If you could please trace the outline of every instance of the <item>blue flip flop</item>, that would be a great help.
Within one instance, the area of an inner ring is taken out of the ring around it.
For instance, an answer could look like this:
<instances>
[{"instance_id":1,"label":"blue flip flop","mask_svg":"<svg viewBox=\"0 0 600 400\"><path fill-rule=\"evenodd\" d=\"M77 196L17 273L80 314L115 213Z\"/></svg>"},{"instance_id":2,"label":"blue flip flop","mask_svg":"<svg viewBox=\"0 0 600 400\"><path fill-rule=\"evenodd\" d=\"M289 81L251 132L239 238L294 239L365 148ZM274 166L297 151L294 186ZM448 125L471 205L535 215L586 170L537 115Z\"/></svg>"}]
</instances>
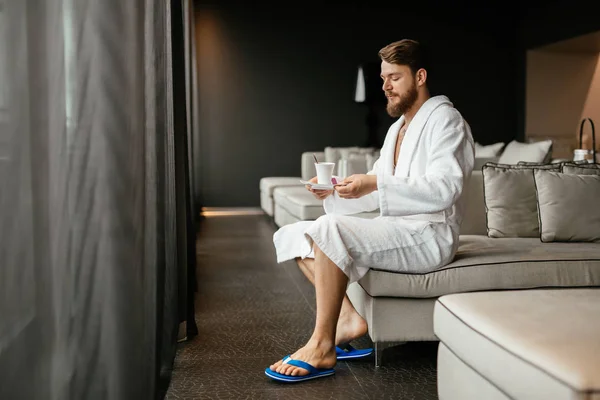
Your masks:
<instances>
[{"instance_id":1,"label":"blue flip flop","mask_svg":"<svg viewBox=\"0 0 600 400\"><path fill-rule=\"evenodd\" d=\"M337 360L361 359L370 356L373 352L373 348L363 349L354 349L351 345L347 344L344 349L336 346L336 352Z\"/></svg>"},{"instance_id":2,"label":"blue flip flop","mask_svg":"<svg viewBox=\"0 0 600 400\"><path fill-rule=\"evenodd\" d=\"M329 376L334 374L335 370L332 368L324 368L322 369L313 367L313 366L305 362L298 360L291 359L289 355L288 355L283 358L283 362L291 365L305 369L310 373L303 376L293 376L281 374L274 371L272 371L268 366L265 370L265 374L269 377L275 380L288 383L295 382L300 382L313 379Z\"/></svg>"}]
</instances>

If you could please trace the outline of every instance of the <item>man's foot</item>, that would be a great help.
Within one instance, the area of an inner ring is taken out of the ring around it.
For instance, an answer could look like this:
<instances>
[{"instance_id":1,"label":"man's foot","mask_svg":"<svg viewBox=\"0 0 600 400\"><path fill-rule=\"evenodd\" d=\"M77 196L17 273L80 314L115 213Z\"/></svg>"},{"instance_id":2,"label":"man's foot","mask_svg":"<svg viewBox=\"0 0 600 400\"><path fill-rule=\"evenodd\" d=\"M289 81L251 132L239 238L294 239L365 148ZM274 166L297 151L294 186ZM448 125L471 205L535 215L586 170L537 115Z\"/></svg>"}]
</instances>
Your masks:
<instances>
[{"instance_id":1,"label":"man's foot","mask_svg":"<svg viewBox=\"0 0 600 400\"><path fill-rule=\"evenodd\" d=\"M336 332L335 344L337 346L348 343L365 335L368 331L368 327L366 322L353 308L351 312L342 312L338 321Z\"/></svg>"},{"instance_id":2,"label":"man's foot","mask_svg":"<svg viewBox=\"0 0 600 400\"><path fill-rule=\"evenodd\" d=\"M305 346L293 354L290 355L291 359L303 361L318 369L329 368L333 368L336 364L336 353L333 344L329 345L318 344L313 341L309 341ZM303 376L309 373L306 369L287 364L284 364L282 360L281 360L270 366L271 370L284 375L295 376Z\"/></svg>"}]
</instances>

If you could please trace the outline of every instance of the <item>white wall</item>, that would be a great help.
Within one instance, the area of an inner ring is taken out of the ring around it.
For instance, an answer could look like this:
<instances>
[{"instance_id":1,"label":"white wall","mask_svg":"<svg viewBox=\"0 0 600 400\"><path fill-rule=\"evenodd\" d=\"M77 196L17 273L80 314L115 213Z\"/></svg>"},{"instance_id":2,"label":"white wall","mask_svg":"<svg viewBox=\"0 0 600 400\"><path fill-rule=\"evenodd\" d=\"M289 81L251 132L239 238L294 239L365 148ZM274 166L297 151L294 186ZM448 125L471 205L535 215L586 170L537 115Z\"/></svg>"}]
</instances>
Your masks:
<instances>
[{"instance_id":1,"label":"white wall","mask_svg":"<svg viewBox=\"0 0 600 400\"><path fill-rule=\"evenodd\" d=\"M571 158L573 149L578 145L579 126L582 119L589 116L600 129L600 74L599 53L573 53L536 50L530 50L527 55L526 114L526 139L534 141L549 138L554 139L553 158ZM589 123L585 129L589 131Z\"/></svg>"}]
</instances>

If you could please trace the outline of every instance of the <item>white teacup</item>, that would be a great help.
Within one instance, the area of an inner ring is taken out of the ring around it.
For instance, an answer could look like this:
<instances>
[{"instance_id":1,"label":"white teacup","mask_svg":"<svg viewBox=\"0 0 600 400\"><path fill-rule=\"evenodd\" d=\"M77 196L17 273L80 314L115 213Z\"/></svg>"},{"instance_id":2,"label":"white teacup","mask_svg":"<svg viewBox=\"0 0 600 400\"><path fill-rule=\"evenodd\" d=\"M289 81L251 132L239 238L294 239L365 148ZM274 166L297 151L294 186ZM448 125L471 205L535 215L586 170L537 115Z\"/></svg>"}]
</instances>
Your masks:
<instances>
[{"instance_id":1,"label":"white teacup","mask_svg":"<svg viewBox=\"0 0 600 400\"><path fill-rule=\"evenodd\" d=\"M321 162L319 163L315 163L315 167L317 174L318 184L326 184L328 185L332 183L332 179L335 163L331 162Z\"/></svg>"}]
</instances>

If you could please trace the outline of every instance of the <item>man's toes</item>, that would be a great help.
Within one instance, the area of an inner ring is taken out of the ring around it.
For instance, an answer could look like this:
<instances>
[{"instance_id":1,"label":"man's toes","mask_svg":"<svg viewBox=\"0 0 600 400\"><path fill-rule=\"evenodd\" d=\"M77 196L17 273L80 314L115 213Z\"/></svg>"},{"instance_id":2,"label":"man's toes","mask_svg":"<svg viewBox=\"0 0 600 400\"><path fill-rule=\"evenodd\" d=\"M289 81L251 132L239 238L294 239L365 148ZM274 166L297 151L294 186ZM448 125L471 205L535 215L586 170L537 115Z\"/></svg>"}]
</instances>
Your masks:
<instances>
[{"instance_id":1,"label":"man's toes","mask_svg":"<svg viewBox=\"0 0 600 400\"><path fill-rule=\"evenodd\" d=\"M276 371L279 366L281 365L281 361L279 361L275 363L270 366L270 368L272 371Z\"/></svg>"},{"instance_id":2,"label":"man's toes","mask_svg":"<svg viewBox=\"0 0 600 400\"><path fill-rule=\"evenodd\" d=\"M286 364L281 364L276 368L276 372L280 373L281 374L286 374L283 372L287 369L288 365Z\"/></svg>"},{"instance_id":3,"label":"man's toes","mask_svg":"<svg viewBox=\"0 0 600 400\"><path fill-rule=\"evenodd\" d=\"M291 365L287 365L287 367L283 373L285 375L292 376L296 376L296 374L297 368Z\"/></svg>"},{"instance_id":4,"label":"man's toes","mask_svg":"<svg viewBox=\"0 0 600 400\"><path fill-rule=\"evenodd\" d=\"M301 368L295 367L294 365L286 364L280 361L271 366L271 370L283 375L294 376L301 376L305 375L309 372Z\"/></svg>"}]
</instances>

